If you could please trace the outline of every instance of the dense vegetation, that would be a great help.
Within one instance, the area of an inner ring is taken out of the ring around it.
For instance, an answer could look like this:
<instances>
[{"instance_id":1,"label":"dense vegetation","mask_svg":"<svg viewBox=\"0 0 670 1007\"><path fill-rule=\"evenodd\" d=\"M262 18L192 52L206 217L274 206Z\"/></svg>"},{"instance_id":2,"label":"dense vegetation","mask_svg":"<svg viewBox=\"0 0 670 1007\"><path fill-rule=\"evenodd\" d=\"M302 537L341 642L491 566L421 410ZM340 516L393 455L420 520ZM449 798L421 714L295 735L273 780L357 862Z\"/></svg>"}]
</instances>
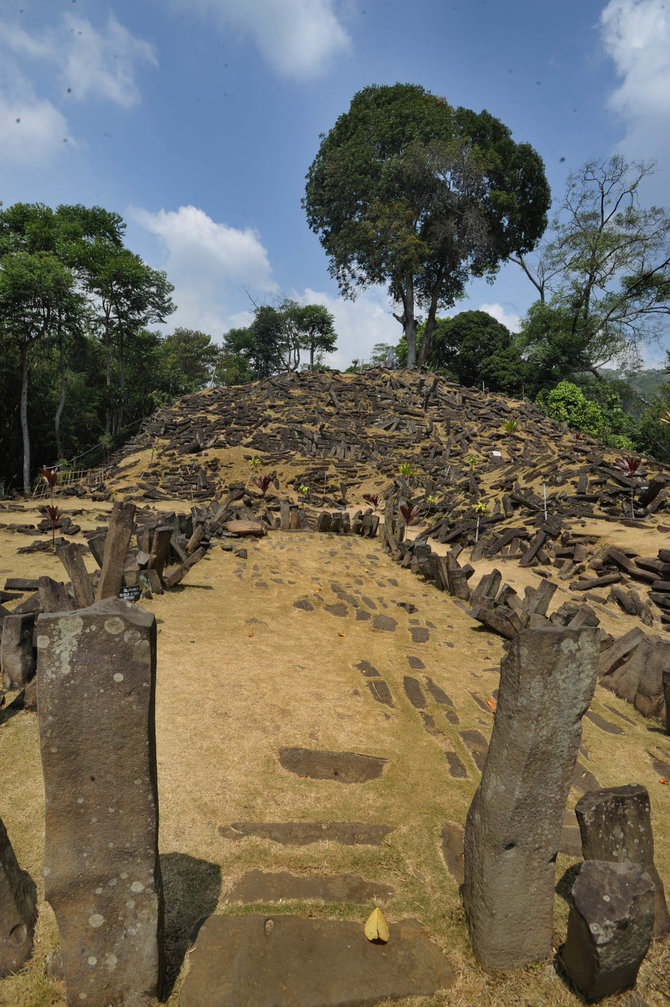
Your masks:
<instances>
[{"instance_id":1,"label":"dense vegetation","mask_svg":"<svg viewBox=\"0 0 670 1007\"><path fill-rule=\"evenodd\" d=\"M364 88L326 136L308 173L304 203L309 225L320 237L343 294L353 296L357 287L383 282L401 308L402 338L397 346L377 344L367 365L422 365L461 383L538 401L552 417L621 449L648 453L670 463L670 352L666 370L640 371L641 349L654 338L666 335L670 303L670 217L664 209L642 207L639 192L651 165L626 163L619 157L588 164L569 178L566 194L534 259L528 258L544 232L549 195L541 159L529 145L514 143L507 128L487 113L452 107L415 84ZM0 483L28 493L38 466L63 461L97 464L160 404L213 383L240 384L277 373L321 366L336 344L334 318L326 308L285 299L277 305L256 304L250 325L225 332L220 346L206 333L179 328L164 336L148 327L165 323L175 308L166 274L152 269L124 245L123 218L102 208L19 203L0 211ZM538 294L516 334L481 310L439 318L437 310L452 305L470 276L492 276L502 261L517 262ZM414 316L415 304L428 310L425 319ZM362 370L367 363L356 359L351 370Z\"/></svg>"}]
</instances>

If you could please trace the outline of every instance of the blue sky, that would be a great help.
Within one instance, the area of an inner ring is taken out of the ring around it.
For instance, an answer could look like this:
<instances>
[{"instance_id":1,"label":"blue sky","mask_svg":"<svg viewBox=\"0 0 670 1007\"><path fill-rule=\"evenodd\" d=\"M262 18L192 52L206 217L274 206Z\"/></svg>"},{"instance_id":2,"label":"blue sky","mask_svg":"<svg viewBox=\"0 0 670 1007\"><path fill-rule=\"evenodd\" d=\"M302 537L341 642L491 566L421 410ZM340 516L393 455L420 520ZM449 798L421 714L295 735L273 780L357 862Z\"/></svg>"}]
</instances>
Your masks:
<instances>
[{"instance_id":1,"label":"blue sky","mask_svg":"<svg viewBox=\"0 0 670 1007\"><path fill-rule=\"evenodd\" d=\"M334 312L340 340L330 364L343 368L355 357L366 359L377 341L396 343L401 333L384 290L370 289L351 302L341 300L317 238L308 230L301 205L305 174L320 141L359 89L371 83L416 82L455 105L488 110L510 126L515 140L531 143L543 157L555 200L562 198L566 176L587 161L621 153L628 159L654 159L658 165L645 190L645 203L670 204L670 1L658 0L445 0L148 0L0 0L0 198L6 206L18 201L97 204L121 213L127 222L126 243L152 266L166 270L179 308L168 324L204 329L218 342L227 328L248 322L253 301L273 303L283 296L325 304ZM513 327L533 300L533 288L517 266L504 266L494 284L472 282L467 299L452 309L483 308ZM663 355L653 347L646 358L651 362Z\"/></svg>"}]
</instances>

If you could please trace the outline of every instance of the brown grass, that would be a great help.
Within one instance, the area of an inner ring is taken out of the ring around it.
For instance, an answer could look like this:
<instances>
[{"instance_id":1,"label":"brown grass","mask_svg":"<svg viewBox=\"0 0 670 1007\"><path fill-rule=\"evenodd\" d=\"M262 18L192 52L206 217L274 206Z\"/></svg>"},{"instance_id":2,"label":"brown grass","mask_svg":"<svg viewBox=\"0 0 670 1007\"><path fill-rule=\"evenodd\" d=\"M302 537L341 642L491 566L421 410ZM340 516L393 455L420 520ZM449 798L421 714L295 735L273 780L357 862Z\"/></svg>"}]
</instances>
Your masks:
<instances>
[{"instance_id":1,"label":"brown grass","mask_svg":"<svg viewBox=\"0 0 670 1007\"><path fill-rule=\"evenodd\" d=\"M582 1003L559 976L551 960L504 977L492 978L481 972L470 950L457 883L444 867L439 837L445 821L463 823L479 776L458 731L474 727L488 737L493 719L471 698L471 691L485 699L496 689L502 641L478 628L459 606L383 556L376 541L278 532L247 546L246 561L215 547L179 588L146 604L158 617L157 747L161 822L160 845L165 874L168 948L173 974L181 960L198 917L214 912L295 912L364 922L372 905L285 902L244 906L226 900L234 882L250 869L308 874L349 872L392 885L396 892L382 907L390 921L414 915L451 958L458 975L456 986L442 995L401 1000L401 1007L548 1005L566 1007ZM63 985L44 978L44 956L59 943L53 913L42 897L43 795L35 714L19 713L0 726L3 779L0 810L19 861L37 883L40 901L35 955L20 975L0 980L1 1007L65 1007ZM670 789L659 784L646 750L654 747L670 762L670 743L657 727L610 694L598 689L592 708L627 728L624 736L607 735L585 720L584 737L590 761L586 764L604 787L639 781L649 789L654 817L657 867L670 888ZM385 823L396 827L380 847L342 847L330 842L289 848L256 838L233 843L220 837L217 826L239 821L357 821ZM368 753L390 760L381 779L357 786L301 778L280 768L277 749L291 745ZM407 665L407 654L420 656L426 671L453 699L462 724L452 728L428 700L448 746L457 751L468 770L468 780L451 779L441 746L426 731L403 691L403 675L422 676ZM18 556L15 550L31 538L0 531L0 575L65 577L57 559L49 554ZM320 606L337 602L336 587L374 599L379 611L397 620L396 633L374 631L370 623L329 615ZM637 990L650 1006L670 1003L668 942L656 944L642 967ZM356 662L369 660L386 679L396 703L392 710L373 701ZM554 946L565 940L567 903L556 895ZM429 643L413 644L409 632L412 619L433 624ZM538 579L510 562L503 575L519 588ZM88 526L104 523L107 505L89 505ZM167 1003L176 1007L188 960L187 954ZM608 628L619 635L633 624L611 614ZM307 595L319 610L299 611L292 603ZM559 856L557 882L574 861ZM604 704L624 712L635 724L626 726ZM409 614L396 603L409 601L418 611ZM15 520L15 511L0 512L0 521ZM620 996L610 1003L633 1003Z\"/></svg>"}]
</instances>

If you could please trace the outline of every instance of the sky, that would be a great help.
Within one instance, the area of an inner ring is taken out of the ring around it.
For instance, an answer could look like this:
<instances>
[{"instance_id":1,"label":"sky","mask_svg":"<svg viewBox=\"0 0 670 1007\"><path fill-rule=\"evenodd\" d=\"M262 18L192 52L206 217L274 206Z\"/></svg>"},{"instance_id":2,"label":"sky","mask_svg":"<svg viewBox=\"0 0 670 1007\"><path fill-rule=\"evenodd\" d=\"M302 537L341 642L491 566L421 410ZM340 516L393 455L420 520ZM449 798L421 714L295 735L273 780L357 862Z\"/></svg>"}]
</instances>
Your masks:
<instances>
[{"instance_id":1,"label":"sky","mask_svg":"<svg viewBox=\"0 0 670 1007\"><path fill-rule=\"evenodd\" d=\"M487 110L510 127L515 142L529 142L542 156L556 205L562 198L567 177L587 161L619 153L629 160L654 160L657 166L643 193L645 205L670 203L670 0L635 0L405 0L0 0L0 199L5 207L17 202L98 205L121 214L127 224L126 245L153 268L166 270L178 307L163 331L183 326L208 332L217 344L229 328L250 323L255 303L277 304L283 297L326 305L335 316L339 347L326 361L338 369L369 357L376 342L396 343L402 333L384 288L366 289L353 301L342 300L317 237L309 230L301 204L306 174L321 140L358 91L369 84L417 83L456 106ZM534 299L534 289L517 265L507 264L491 286L482 280L470 282L465 299L441 314L483 309L514 329ZM665 354L658 345L646 351L647 364L659 363Z\"/></svg>"}]
</instances>

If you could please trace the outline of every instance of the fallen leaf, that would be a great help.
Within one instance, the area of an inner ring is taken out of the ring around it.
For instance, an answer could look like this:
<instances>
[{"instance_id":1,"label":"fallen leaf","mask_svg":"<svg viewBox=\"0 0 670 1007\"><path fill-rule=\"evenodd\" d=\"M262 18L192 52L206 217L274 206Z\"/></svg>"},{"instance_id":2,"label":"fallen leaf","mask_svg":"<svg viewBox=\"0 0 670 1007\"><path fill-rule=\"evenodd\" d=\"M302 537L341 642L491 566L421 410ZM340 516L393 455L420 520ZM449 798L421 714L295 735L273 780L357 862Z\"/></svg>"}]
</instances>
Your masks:
<instances>
[{"instance_id":1,"label":"fallen leaf","mask_svg":"<svg viewBox=\"0 0 670 1007\"><path fill-rule=\"evenodd\" d=\"M486 701L487 705L495 712L497 709L497 700L494 698L487 698Z\"/></svg>"},{"instance_id":2,"label":"fallen leaf","mask_svg":"<svg viewBox=\"0 0 670 1007\"><path fill-rule=\"evenodd\" d=\"M670 781L664 777L660 777L658 781L661 784L666 785L670 785Z\"/></svg>"},{"instance_id":3,"label":"fallen leaf","mask_svg":"<svg viewBox=\"0 0 670 1007\"><path fill-rule=\"evenodd\" d=\"M338 632L338 636L341 637L345 637L346 634L342 633L343 632Z\"/></svg>"},{"instance_id":4,"label":"fallen leaf","mask_svg":"<svg viewBox=\"0 0 670 1007\"><path fill-rule=\"evenodd\" d=\"M365 924L365 935L368 941L376 943L387 943L389 939L389 930L387 922L380 908L375 908L369 917Z\"/></svg>"},{"instance_id":5,"label":"fallen leaf","mask_svg":"<svg viewBox=\"0 0 670 1007\"><path fill-rule=\"evenodd\" d=\"M255 635L255 631L251 630L248 634L249 637L253 637Z\"/></svg>"}]
</instances>

